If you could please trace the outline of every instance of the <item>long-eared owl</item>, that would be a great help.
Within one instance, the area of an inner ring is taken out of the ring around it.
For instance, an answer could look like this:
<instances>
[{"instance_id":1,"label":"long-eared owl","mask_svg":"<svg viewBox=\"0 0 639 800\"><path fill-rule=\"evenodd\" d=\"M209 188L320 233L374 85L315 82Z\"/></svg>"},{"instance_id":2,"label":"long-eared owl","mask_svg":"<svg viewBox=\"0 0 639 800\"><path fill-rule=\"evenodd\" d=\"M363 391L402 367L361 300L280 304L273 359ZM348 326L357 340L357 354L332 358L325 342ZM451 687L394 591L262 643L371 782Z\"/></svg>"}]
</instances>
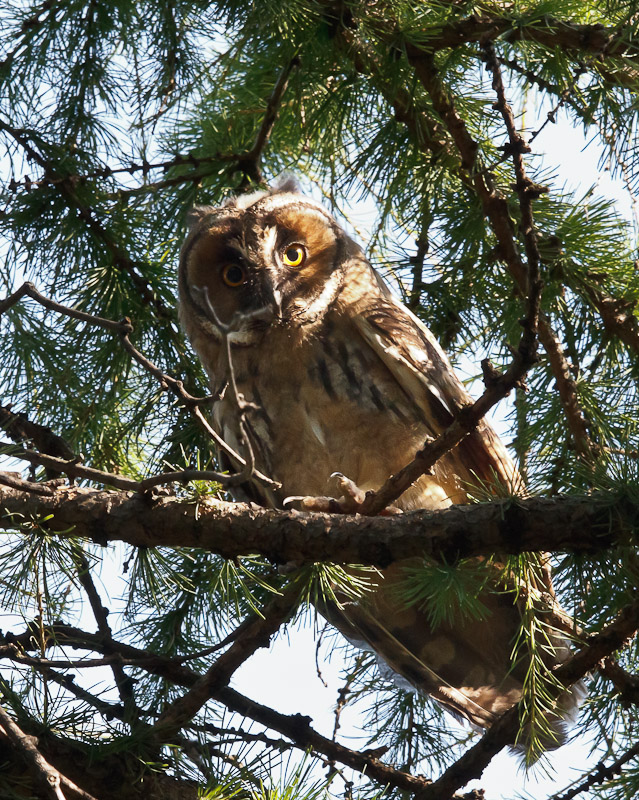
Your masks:
<instances>
[{"instance_id":1,"label":"long-eared owl","mask_svg":"<svg viewBox=\"0 0 639 800\"><path fill-rule=\"evenodd\" d=\"M179 280L181 322L209 376L212 390L221 397L214 405L214 423L219 433L236 451L245 452L236 400L226 390L230 368L220 324L227 326L237 390L252 404L245 426L259 470L281 483L281 489L273 492L254 482L244 496L276 508L289 496L321 496L330 491L332 474L341 472L363 490L377 489L391 475L407 464L426 440L439 434L470 399L430 331L394 297L361 250L321 205L299 194L290 183L274 190L242 196L219 207L200 207L191 212L191 229L182 249ZM512 663L513 644L522 620L512 592L483 591L484 616L434 624L420 604L407 605L398 588L413 563L397 562L381 572L375 588L358 601L323 607L322 612L351 642L375 652L384 675L393 674L474 724L485 727L520 698L527 663ZM467 485L500 483L516 491L520 478L504 446L490 427L484 422L398 499L397 506L404 511L421 508L438 509L467 501ZM563 694L555 720L560 740L562 720L575 710L577 691ZM551 663L561 662L569 652L565 641L555 636Z\"/></svg>"}]
</instances>

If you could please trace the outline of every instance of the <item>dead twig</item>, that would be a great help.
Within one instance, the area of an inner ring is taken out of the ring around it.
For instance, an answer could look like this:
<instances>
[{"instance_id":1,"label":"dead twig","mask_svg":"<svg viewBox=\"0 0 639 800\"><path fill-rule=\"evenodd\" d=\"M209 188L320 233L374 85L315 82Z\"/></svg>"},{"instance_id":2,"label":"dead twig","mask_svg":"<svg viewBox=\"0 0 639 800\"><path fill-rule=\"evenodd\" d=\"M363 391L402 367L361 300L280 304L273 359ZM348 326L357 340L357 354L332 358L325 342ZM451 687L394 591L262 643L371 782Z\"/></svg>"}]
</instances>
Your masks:
<instances>
[{"instance_id":1,"label":"dead twig","mask_svg":"<svg viewBox=\"0 0 639 800\"><path fill-rule=\"evenodd\" d=\"M198 407L211 401L212 396L194 397L185 390L182 382L165 373L142 354L129 340L134 327L128 317L118 322L62 305L40 293L32 283L27 282L0 303L0 316L25 297L30 297L44 307L55 312L104 329L119 335L123 346L135 361L158 380L162 389L171 391L192 414L221 451L225 453L243 469L235 475L228 475L214 471L189 470L173 471L150 477L142 481L135 481L126 477L81 466L76 458L67 461L25 449L12 454L70 476L95 480L121 489L144 492L158 485L174 482L187 482L193 480L205 480L217 482L226 486L236 486L246 481L247 477L253 477L266 485L276 488L280 485L256 469L254 465L248 466L244 458L234 451L210 425Z\"/></svg>"}]
</instances>

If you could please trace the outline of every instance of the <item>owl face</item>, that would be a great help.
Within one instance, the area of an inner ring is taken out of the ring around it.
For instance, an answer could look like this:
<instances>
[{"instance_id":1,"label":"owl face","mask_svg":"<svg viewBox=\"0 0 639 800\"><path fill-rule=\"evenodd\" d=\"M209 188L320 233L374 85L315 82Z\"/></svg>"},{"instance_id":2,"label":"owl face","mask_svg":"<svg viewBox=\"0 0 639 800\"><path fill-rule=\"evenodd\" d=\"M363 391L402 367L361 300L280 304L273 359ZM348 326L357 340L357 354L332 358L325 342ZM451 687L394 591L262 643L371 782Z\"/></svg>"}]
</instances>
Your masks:
<instances>
[{"instance_id":1,"label":"owl face","mask_svg":"<svg viewBox=\"0 0 639 800\"><path fill-rule=\"evenodd\" d=\"M207 311L202 289L206 291L219 320L232 328L232 341L236 344L252 344L270 325L299 326L311 322L322 313L335 296L343 282L344 266L349 256L363 257L359 248L342 230L323 208L312 201L290 192L262 193L238 199L220 208L196 208L194 224L182 250L180 281L181 308L188 306L188 314L192 319L181 319L188 331L195 322L219 339L219 330Z\"/></svg>"}]
</instances>

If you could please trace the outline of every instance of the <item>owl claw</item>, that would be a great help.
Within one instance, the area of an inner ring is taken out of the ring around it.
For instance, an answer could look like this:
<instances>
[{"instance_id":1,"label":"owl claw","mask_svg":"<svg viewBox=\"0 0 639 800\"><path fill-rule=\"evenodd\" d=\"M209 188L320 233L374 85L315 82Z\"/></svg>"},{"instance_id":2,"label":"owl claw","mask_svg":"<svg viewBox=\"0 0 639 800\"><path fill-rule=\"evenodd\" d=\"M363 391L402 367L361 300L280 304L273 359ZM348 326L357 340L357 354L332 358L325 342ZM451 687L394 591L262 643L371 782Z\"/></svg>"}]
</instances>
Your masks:
<instances>
[{"instance_id":1,"label":"owl claw","mask_svg":"<svg viewBox=\"0 0 639 800\"><path fill-rule=\"evenodd\" d=\"M336 480L339 489L344 495L338 498L323 496L288 496L283 502L284 507L294 502L300 503L302 511L341 514L357 514L366 498L366 492L358 487L356 483L339 472L333 472L329 478ZM401 510L392 505L381 511L381 516L400 514Z\"/></svg>"},{"instance_id":2,"label":"owl claw","mask_svg":"<svg viewBox=\"0 0 639 800\"><path fill-rule=\"evenodd\" d=\"M357 486L357 484L346 476L339 472L334 472L330 477L335 479L340 490L344 493L345 497L341 499L348 501L350 498L358 507L362 504L366 496L366 492Z\"/></svg>"},{"instance_id":3,"label":"owl claw","mask_svg":"<svg viewBox=\"0 0 639 800\"><path fill-rule=\"evenodd\" d=\"M334 498L325 496L290 496L284 499L283 503L284 507L291 503L296 502L300 503L302 510L310 512L333 513L352 513L346 511L342 506L339 501Z\"/></svg>"}]
</instances>

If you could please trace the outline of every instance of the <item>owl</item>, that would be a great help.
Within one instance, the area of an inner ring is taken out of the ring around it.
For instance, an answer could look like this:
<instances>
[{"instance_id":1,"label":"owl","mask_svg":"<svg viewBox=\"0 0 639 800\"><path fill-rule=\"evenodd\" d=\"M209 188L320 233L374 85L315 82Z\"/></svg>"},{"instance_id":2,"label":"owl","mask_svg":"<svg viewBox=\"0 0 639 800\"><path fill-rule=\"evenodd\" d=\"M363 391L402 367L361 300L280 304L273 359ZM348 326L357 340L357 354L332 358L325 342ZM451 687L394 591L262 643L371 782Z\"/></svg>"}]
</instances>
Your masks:
<instances>
[{"instance_id":1,"label":"owl","mask_svg":"<svg viewBox=\"0 0 639 800\"><path fill-rule=\"evenodd\" d=\"M277 509L290 496L320 497L330 493L332 476L339 472L361 491L374 490L412 459L425 442L446 428L469 397L430 331L393 296L360 248L321 205L298 193L296 186L286 182L275 189L238 197L219 207L197 207L190 216L191 227L181 252L179 276L180 321L208 374L217 401L213 410L215 429L236 451L246 453L248 438L258 470L282 484L276 491L248 482L242 496ZM481 619L463 617L435 625L425 609L402 599L401 584L418 561L406 560L392 564L377 577L374 587L358 600L326 604L320 610L354 645L376 652L382 673L435 699L448 710L480 727L486 727L520 698L527 665L521 658L513 664L513 649L522 618L512 592L484 591L481 597L485 612ZM507 450L488 424L484 422L407 490L396 503L400 510L439 509L467 501L467 487L479 482L518 489L520 480ZM559 743L564 721L575 710L577 692L564 693L553 721ZM241 432L237 399L229 389L230 374L225 335L230 343L231 361L237 390L249 406ZM549 663L564 661L569 651L566 642L554 636Z\"/></svg>"}]
</instances>

